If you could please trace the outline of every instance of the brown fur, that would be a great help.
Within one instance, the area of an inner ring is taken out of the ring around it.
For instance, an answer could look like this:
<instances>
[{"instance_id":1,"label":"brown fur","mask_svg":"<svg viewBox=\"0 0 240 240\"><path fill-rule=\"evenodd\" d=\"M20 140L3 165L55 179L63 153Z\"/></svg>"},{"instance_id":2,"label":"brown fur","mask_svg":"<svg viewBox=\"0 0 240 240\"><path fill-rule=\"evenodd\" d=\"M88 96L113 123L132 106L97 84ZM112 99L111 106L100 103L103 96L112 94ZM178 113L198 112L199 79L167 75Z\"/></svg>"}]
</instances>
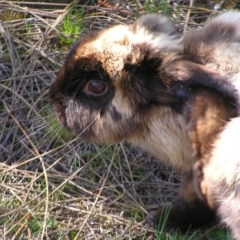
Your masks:
<instances>
[{"instance_id":1,"label":"brown fur","mask_svg":"<svg viewBox=\"0 0 240 240\"><path fill-rule=\"evenodd\" d=\"M198 62L224 75L229 83L230 80L235 86L237 91L237 98L239 98L240 70L240 28L239 24L240 18L240 13L236 12L227 12L213 19L209 20L201 30L197 30L186 33L183 39L185 54L193 61ZM217 103L222 105L222 111L226 111L219 114L227 118L221 117L221 121L207 121L208 127L205 122L202 128L203 136L209 139L207 132L211 126L216 129L215 132L219 132L226 123L232 116L237 115L230 111L230 115L227 116L228 107L224 100ZM195 151L199 154L198 159L202 159L200 163L195 164L204 166L209 160L212 147L205 139L199 139L200 144L204 143L209 150L201 150L199 145L194 146ZM191 134L192 138L196 138L195 129ZM201 185L205 186L203 179ZM204 187L201 192L205 192ZM197 121L201 121L200 117ZM193 142L197 142L195 139Z\"/></svg>"},{"instance_id":2,"label":"brown fur","mask_svg":"<svg viewBox=\"0 0 240 240\"><path fill-rule=\"evenodd\" d=\"M194 152L195 160L194 166L193 166L196 177L194 180L196 185L196 188L200 187L200 192L206 199L207 197L205 194L206 190L205 189L204 176L202 170L209 160L212 150L214 142L217 136L222 130L225 125L231 118L236 116L236 111L235 107L228 103L225 98L220 96L214 92L210 91L203 91L202 93L200 92L195 96L193 101L190 107L190 113L189 115L191 124L189 130L189 136L191 140L192 146Z\"/></svg>"},{"instance_id":3,"label":"brown fur","mask_svg":"<svg viewBox=\"0 0 240 240\"><path fill-rule=\"evenodd\" d=\"M229 226L235 238L240 240L240 223L239 218L240 212L239 203L239 192L240 182L239 173L240 157L239 152L240 144L238 135L239 125L239 118L235 118L228 123L230 119L228 118L221 122L214 123L214 127L219 133L211 145L211 149L204 154L201 150L197 150L199 146L194 146L196 152L202 156L195 161L195 172L198 176L197 184L199 184L201 192L211 208L217 210L223 222ZM213 19L209 20L203 28L199 31L193 31L186 34L183 41L185 48L185 52L192 61L198 62L218 72L234 84L239 98L240 88L240 12L227 12ZM225 112L229 110L223 101L221 104L226 108ZM205 126L202 131L204 132L210 128ZM234 116L230 113L229 118ZM203 139L201 142L207 142ZM193 133L194 138L197 137Z\"/></svg>"},{"instance_id":4,"label":"brown fur","mask_svg":"<svg viewBox=\"0 0 240 240\"><path fill-rule=\"evenodd\" d=\"M199 187L203 181L202 170L206 156L211 152L211 144L228 119L237 115L237 110L235 106L238 101L234 86L228 81L228 77L221 75L213 68L205 67L198 57L194 58L197 49L187 52L184 48L178 33L172 22L163 16L156 15L144 16L130 26L116 26L91 35L76 43L70 51L64 64L50 90L49 95L51 103L60 122L78 135L80 139L97 142L112 143L125 139L153 154L175 170L185 176L186 181L180 191L179 197L172 209L169 217L179 228L185 229L192 225L199 226L213 219L214 214L205 203L205 199ZM93 95L87 88L90 81L97 81L105 86L106 90L103 94ZM154 219L157 220L160 214L161 209ZM200 163L198 167L194 166L194 162ZM198 219L194 220L197 213Z\"/></svg>"}]
</instances>

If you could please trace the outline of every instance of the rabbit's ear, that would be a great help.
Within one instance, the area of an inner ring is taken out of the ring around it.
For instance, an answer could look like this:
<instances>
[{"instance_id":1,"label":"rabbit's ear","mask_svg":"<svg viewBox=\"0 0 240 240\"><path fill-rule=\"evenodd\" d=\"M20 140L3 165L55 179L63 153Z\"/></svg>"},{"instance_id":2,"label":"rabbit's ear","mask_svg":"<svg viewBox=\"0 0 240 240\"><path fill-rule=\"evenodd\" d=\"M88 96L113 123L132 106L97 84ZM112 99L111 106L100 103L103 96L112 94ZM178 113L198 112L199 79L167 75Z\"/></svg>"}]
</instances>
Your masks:
<instances>
[{"instance_id":1,"label":"rabbit's ear","mask_svg":"<svg viewBox=\"0 0 240 240\"><path fill-rule=\"evenodd\" d=\"M205 25L202 29L198 30L193 30L188 32L184 34L184 38L183 39L185 47L186 52L192 52L196 51L197 52L203 47L208 46L212 46L217 44L226 43L239 43L240 37L240 24L239 26L240 18L240 13L236 11L229 11L207 21ZM199 51L199 56L201 53Z\"/></svg>"},{"instance_id":2,"label":"rabbit's ear","mask_svg":"<svg viewBox=\"0 0 240 240\"><path fill-rule=\"evenodd\" d=\"M149 33L157 35L164 33L169 36L170 36L174 38L179 38L180 36L180 34L174 23L171 19L160 14L145 14L147 15L142 15L132 26L132 30L138 31L138 30L143 28L149 32Z\"/></svg>"},{"instance_id":3,"label":"rabbit's ear","mask_svg":"<svg viewBox=\"0 0 240 240\"><path fill-rule=\"evenodd\" d=\"M192 30L185 33L183 37L184 53L194 61L197 62L202 63L206 62L211 63L220 69L228 74L231 74L239 72L239 61L240 35L240 12L234 11L229 11L207 21L205 25L202 29ZM231 67L225 67L225 64L231 65Z\"/></svg>"},{"instance_id":4,"label":"rabbit's ear","mask_svg":"<svg viewBox=\"0 0 240 240\"><path fill-rule=\"evenodd\" d=\"M239 99L238 93L234 86L227 77L221 75L213 70L206 67L205 66L188 61L177 61L172 63L165 69L165 73L168 77L166 78L170 79L170 87L172 94L176 97L180 99L187 99L190 95L196 91L201 88L213 90L219 93L227 99L233 104L238 105Z\"/></svg>"}]
</instances>

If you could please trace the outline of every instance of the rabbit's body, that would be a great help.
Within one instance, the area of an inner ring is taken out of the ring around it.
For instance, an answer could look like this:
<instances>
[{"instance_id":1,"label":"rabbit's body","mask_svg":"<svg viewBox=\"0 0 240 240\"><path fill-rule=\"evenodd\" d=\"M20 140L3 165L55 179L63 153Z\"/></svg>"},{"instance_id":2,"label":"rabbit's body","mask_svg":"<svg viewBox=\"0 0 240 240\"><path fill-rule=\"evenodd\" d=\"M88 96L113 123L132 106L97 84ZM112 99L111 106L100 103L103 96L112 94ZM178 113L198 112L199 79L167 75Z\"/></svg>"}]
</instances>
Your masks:
<instances>
[{"instance_id":1,"label":"rabbit's body","mask_svg":"<svg viewBox=\"0 0 240 240\"><path fill-rule=\"evenodd\" d=\"M225 127L214 144L214 148L212 152L210 160L204 169L205 181L208 188L206 188L208 197L214 199L209 199L212 204L213 202L213 208L217 208L222 221L228 225L232 231L233 235L236 239L240 239L240 170L240 136L238 133L240 126L240 117L231 120Z\"/></svg>"},{"instance_id":2,"label":"rabbit's body","mask_svg":"<svg viewBox=\"0 0 240 240\"><path fill-rule=\"evenodd\" d=\"M214 142L214 146L209 157L203 158L202 177L200 184L201 192L211 207L217 209L222 221L228 225L232 231L235 238L240 240L240 197L239 193L240 189L240 140L239 136L240 122L240 118L235 118L228 123L224 128L223 132L221 132ZM185 52L193 61L198 62L213 70L218 72L222 75L227 77L235 87L240 97L240 12L227 12L210 21L199 31L191 31L185 35L184 40Z\"/></svg>"},{"instance_id":3,"label":"rabbit's body","mask_svg":"<svg viewBox=\"0 0 240 240\"><path fill-rule=\"evenodd\" d=\"M50 88L50 99L59 120L69 129L77 134L80 139L104 143L112 143L125 139L153 154L184 176L186 180L181 189L179 197L172 209L169 219L170 225L177 225L183 229L187 229L190 225L201 226L214 218L214 213L206 203L208 199L203 187L205 180L202 174L212 151L212 145L226 123L232 118L238 115L238 94L235 87L229 80L235 79L229 72L219 73L219 67L214 67L214 60L209 63L205 63L205 56L198 57L199 52L194 47L187 49L187 37L182 39L170 19L157 15L145 15L130 26L116 26L88 36L74 45L67 57L64 65L58 74L57 79ZM158 213L154 220L158 220Z\"/></svg>"}]
</instances>

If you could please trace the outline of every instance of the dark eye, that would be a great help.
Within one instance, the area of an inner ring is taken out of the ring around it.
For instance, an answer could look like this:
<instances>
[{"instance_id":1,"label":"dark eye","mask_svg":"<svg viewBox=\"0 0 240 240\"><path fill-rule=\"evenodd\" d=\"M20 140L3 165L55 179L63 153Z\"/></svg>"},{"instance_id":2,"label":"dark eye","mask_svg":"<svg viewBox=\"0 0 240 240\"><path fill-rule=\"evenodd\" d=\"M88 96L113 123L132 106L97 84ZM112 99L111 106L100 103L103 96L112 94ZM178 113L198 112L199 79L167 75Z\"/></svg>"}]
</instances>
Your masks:
<instances>
[{"instance_id":1,"label":"dark eye","mask_svg":"<svg viewBox=\"0 0 240 240\"><path fill-rule=\"evenodd\" d=\"M90 81L85 85L84 90L85 93L93 95L101 95L105 93L108 89L108 87L104 82L96 80L92 80Z\"/></svg>"}]
</instances>

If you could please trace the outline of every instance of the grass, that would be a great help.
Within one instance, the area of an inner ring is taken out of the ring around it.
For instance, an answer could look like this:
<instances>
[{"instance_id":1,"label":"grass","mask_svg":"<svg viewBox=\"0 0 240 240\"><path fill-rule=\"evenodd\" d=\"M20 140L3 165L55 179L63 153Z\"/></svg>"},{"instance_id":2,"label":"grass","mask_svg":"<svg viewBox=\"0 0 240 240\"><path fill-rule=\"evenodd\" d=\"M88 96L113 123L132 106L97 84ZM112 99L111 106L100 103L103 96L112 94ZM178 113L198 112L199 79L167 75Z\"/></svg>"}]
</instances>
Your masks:
<instances>
[{"instance_id":1,"label":"grass","mask_svg":"<svg viewBox=\"0 0 240 240\"><path fill-rule=\"evenodd\" d=\"M88 4L83 5L46 3L41 9L36 1L27 8L17 2L1 1L0 30L0 118L1 122L0 129L0 239L151 239L230 239L229 233L218 227L209 230L190 233L186 236L176 232L166 230L163 221L158 231L151 226L150 213L160 205L166 205L172 202L177 192L181 179L155 159L133 146L126 143L122 143L112 146L101 146L91 143L80 142L72 135L63 130L52 116L52 110L48 103L47 93L51 82L55 79L57 71L62 64L70 44L90 29L97 30L105 28L111 25L121 23L126 24L132 22L136 17L144 12L163 12L173 18L180 30L187 23L188 28L199 27L211 12L206 8L192 8L190 18L186 18L188 6L170 5L165 1L161 3L157 1L128 1L127 5L122 0L118 2L118 7L112 3L98 7Z\"/></svg>"},{"instance_id":2,"label":"grass","mask_svg":"<svg viewBox=\"0 0 240 240\"><path fill-rule=\"evenodd\" d=\"M82 21L84 12L84 6L83 6L79 9L78 10L74 4L73 6L71 6L64 18L63 17L62 23L59 28L61 34L60 36L60 40L62 44L70 45L71 44L75 42L79 37L79 33L83 32L85 29L85 27Z\"/></svg>"},{"instance_id":3,"label":"grass","mask_svg":"<svg viewBox=\"0 0 240 240\"><path fill-rule=\"evenodd\" d=\"M170 12L169 5L167 0L159 1L155 0L153 1L152 2L152 3L147 1L145 2L144 3L144 9L146 13L156 13L160 11L162 13L167 16L169 16Z\"/></svg>"}]
</instances>

